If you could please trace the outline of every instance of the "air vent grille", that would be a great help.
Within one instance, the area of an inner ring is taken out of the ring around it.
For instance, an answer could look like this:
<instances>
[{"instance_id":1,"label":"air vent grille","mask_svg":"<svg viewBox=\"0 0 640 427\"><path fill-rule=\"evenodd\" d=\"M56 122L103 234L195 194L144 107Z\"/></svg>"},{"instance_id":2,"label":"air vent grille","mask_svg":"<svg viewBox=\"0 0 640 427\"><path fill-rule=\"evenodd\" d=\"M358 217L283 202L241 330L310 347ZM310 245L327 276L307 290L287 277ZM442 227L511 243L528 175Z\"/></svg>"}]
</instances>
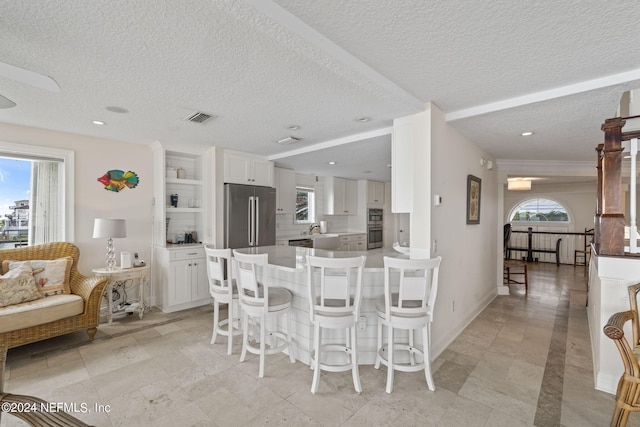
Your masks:
<instances>
[{"instance_id":1,"label":"air vent grille","mask_svg":"<svg viewBox=\"0 0 640 427\"><path fill-rule=\"evenodd\" d=\"M215 116L203 112L199 112L197 111L185 119L185 120L197 123L202 123L210 119Z\"/></svg>"}]
</instances>

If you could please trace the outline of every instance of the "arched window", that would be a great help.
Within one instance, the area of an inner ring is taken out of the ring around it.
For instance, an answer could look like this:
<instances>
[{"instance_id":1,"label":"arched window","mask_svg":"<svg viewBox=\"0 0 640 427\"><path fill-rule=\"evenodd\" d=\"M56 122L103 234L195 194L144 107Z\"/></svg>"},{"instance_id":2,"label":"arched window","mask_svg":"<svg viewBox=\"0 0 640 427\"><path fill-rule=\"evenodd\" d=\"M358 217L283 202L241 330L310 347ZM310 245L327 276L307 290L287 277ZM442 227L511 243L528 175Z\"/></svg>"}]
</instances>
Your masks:
<instances>
[{"instance_id":1,"label":"arched window","mask_svg":"<svg viewBox=\"0 0 640 427\"><path fill-rule=\"evenodd\" d=\"M550 221L559 222L569 222L570 220L567 209L561 204L552 200L541 198L524 200L516 205L511 211L509 217L509 222L546 222Z\"/></svg>"}]
</instances>

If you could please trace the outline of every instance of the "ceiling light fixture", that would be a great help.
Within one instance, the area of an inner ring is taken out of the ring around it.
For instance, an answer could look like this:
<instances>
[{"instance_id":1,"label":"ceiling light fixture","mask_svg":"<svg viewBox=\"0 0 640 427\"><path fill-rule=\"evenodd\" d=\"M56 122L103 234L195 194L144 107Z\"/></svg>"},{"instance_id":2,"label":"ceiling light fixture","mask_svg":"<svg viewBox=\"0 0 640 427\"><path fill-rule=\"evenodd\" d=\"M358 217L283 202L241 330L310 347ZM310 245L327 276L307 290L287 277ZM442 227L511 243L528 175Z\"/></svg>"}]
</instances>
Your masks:
<instances>
[{"instance_id":1,"label":"ceiling light fixture","mask_svg":"<svg viewBox=\"0 0 640 427\"><path fill-rule=\"evenodd\" d=\"M328 162L329 165L334 165L338 162L332 161Z\"/></svg>"},{"instance_id":2,"label":"ceiling light fixture","mask_svg":"<svg viewBox=\"0 0 640 427\"><path fill-rule=\"evenodd\" d=\"M101 126L106 124L107 123L102 121L96 120L92 121L92 123L96 125L100 125Z\"/></svg>"},{"instance_id":3,"label":"ceiling light fixture","mask_svg":"<svg viewBox=\"0 0 640 427\"><path fill-rule=\"evenodd\" d=\"M276 140L277 143L282 145L286 145L301 141L303 139L302 138L291 136L290 136L277 141Z\"/></svg>"},{"instance_id":4,"label":"ceiling light fixture","mask_svg":"<svg viewBox=\"0 0 640 427\"><path fill-rule=\"evenodd\" d=\"M296 125L292 125L287 127L288 130L299 130L300 128L300 126Z\"/></svg>"},{"instance_id":5,"label":"ceiling light fixture","mask_svg":"<svg viewBox=\"0 0 640 427\"><path fill-rule=\"evenodd\" d=\"M115 113L124 114L130 112L126 108L114 106L108 106L104 108L107 110Z\"/></svg>"},{"instance_id":6,"label":"ceiling light fixture","mask_svg":"<svg viewBox=\"0 0 640 427\"><path fill-rule=\"evenodd\" d=\"M507 186L508 184L508 190L517 191L523 191L530 190L531 188L531 181L526 179L520 178L509 178L508 181Z\"/></svg>"},{"instance_id":7,"label":"ceiling light fixture","mask_svg":"<svg viewBox=\"0 0 640 427\"><path fill-rule=\"evenodd\" d=\"M523 132L522 131L521 136L529 136L533 135L533 132L529 131L525 131L527 132Z\"/></svg>"},{"instance_id":8,"label":"ceiling light fixture","mask_svg":"<svg viewBox=\"0 0 640 427\"><path fill-rule=\"evenodd\" d=\"M369 117L361 116L363 117L359 117L355 119L356 121L361 122L367 122L371 119Z\"/></svg>"}]
</instances>

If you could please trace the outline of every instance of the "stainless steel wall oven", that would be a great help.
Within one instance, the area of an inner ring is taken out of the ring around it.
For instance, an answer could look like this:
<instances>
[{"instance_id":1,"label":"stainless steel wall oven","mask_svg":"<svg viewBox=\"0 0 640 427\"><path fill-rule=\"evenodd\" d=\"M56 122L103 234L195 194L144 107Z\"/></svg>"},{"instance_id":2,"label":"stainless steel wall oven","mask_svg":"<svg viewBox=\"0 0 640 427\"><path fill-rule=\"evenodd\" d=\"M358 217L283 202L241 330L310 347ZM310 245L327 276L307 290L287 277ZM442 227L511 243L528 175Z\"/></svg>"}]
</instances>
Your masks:
<instances>
[{"instance_id":1,"label":"stainless steel wall oven","mask_svg":"<svg viewBox=\"0 0 640 427\"><path fill-rule=\"evenodd\" d=\"M367 244L367 249L371 249L380 248L383 246L383 210L376 208L370 208L368 211Z\"/></svg>"}]
</instances>

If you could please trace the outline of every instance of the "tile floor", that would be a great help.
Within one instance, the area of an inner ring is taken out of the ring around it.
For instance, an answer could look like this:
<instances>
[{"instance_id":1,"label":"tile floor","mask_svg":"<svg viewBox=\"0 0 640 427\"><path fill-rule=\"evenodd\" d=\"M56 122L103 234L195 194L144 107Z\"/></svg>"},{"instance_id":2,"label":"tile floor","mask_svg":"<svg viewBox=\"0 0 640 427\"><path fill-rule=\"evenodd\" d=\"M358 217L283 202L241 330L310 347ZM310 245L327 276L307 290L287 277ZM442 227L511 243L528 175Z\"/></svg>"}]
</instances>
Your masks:
<instances>
[{"instance_id":1,"label":"tile floor","mask_svg":"<svg viewBox=\"0 0 640 427\"><path fill-rule=\"evenodd\" d=\"M498 296L433 363L436 392L430 392L422 375L418 373L397 373L392 395L385 393L386 370L365 366L360 368L363 393L355 394L349 373L323 373L318 394L309 393L312 372L302 363L290 364L285 356L269 356L264 379L257 378L257 357L250 355L245 363L238 363L239 345L232 356L226 356L226 338L222 337L216 345L210 345L211 306L166 315L155 309L142 320L130 317L117 321L111 326L102 325L94 343L87 343L83 332L10 350L8 356L6 390L41 397L52 402L75 403L81 411L73 413L79 418L96 426L165 426L320 425L371 426L375 425L466 426L608 426L615 398L593 389L592 363L585 307L585 269L551 264L530 264L530 293L526 297L521 286L512 286L512 296ZM3 415L0 426L24 425L14 417ZM640 414L632 414L629 425L640 426ZM86 404L89 412L83 413L81 404Z\"/></svg>"}]
</instances>

